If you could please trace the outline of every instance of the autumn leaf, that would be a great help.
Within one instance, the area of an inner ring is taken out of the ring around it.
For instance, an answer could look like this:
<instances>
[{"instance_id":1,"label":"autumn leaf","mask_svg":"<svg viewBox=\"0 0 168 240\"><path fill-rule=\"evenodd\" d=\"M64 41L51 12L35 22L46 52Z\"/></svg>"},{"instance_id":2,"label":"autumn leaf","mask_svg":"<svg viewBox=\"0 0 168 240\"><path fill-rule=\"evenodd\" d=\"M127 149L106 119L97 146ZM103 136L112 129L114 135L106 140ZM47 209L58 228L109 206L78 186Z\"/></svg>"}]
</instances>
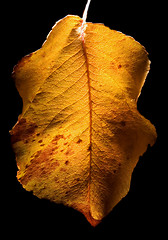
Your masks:
<instances>
[{"instance_id":1,"label":"autumn leaf","mask_svg":"<svg viewBox=\"0 0 168 240\"><path fill-rule=\"evenodd\" d=\"M23 100L23 110L16 124L11 131L11 138L16 157L18 169L17 178L24 188L40 198L43 198L72 207L82 212L90 223L94 226L98 224L129 191L131 176L140 156L146 151L148 145L153 145L156 138L156 132L154 126L137 111L137 100L149 69L149 62L146 49L132 38L121 33L110 29L102 24L87 23L83 24L83 20L77 16L69 15L56 23L46 40L41 49L23 58L14 69L13 76L19 93Z\"/></svg>"}]
</instances>

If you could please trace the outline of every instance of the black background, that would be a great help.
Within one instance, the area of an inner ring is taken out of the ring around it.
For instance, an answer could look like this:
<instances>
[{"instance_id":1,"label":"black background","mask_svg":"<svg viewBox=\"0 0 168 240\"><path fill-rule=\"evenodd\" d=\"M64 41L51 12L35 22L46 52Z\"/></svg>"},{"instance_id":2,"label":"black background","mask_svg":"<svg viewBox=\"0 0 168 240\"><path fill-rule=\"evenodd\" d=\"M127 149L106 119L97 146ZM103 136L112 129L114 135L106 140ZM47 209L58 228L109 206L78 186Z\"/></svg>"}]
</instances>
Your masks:
<instances>
[{"instance_id":1,"label":"black background","mask_svg":"<svg viewBox=\"0 0 168 240\"><path fill-rule=\"evenodd\" d=\"M163 154L164 147L162 132L166 132L166 126L162 121L166 116L166 107L164 106L166 97L164 91L167 87L163 72L166 68L164 58L165 50L164 45L166 42L167 34L164 29L164 8L168 8L161 3L153 1L151 5L148 1L121 1L115 2L107 0L101 1L92 0L89 11L87 21L102 23L111 28L122 32L133 37L143 45L149 53L149 58L151 61L151 69L144 86L138 102L138 110L157 127L158 138L156 144L143 155L133 173L130 191L127 195L97 227L91 227L82 214L70 208L65 207L61 205L57 205L46 200L41 200L36 197L30 192L25 191L16 179L16 175L17 169L15 161L15 157L10 144L10 137L8 132L16 122L22 108L22 102L11 78L11 73L13 68L22 57L40 48L55 22L69 14L82 16L86 0L56 1L27 1L6 3L3 8L4 12L2 23L2 39L3 66L1 63L1 72L6 75L1 80L1 95L3 98L1 102L2 118L4 121L2 128L5 132L3 139L1 160L2 164L1 175L3 178L1 182L1 198L4 202L1 205L3 213L3 229L6 229L6 234L12 234L19 237L24 236L47 236L47 239L56 238L62 237L103 236L104 239L113 238L129 237L134 238L147 236L151 237L156 235L161 236L165 230L164 221L166 213L166 207L162 208L166 195L166 186L163 192L162 188L166 178L163 173L167 156Z\"/></svg>"}]
</instances>

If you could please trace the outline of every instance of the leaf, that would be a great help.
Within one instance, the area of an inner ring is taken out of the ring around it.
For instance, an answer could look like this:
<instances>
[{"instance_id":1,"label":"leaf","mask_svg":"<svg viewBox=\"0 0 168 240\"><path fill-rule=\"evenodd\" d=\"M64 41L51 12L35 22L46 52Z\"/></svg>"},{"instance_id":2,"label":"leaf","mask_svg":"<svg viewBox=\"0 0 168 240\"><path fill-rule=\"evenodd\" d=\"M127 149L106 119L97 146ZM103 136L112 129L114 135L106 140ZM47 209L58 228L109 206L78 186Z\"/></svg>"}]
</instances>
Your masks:
<instances>
[{"instance_id":1,"label":"leaf","mask_svg":"<svg viewBox=\"0 0 168 240\"><path fill-rule=\"evenodd\" d=\"M82 30L82 19L77 16L69 15L56 23L41 49L23 58L14 69L13 76L19 93L23 100L23 110L16 124L11 131L11 138L16 157L18 168L17 178L26 190L31 191L40 198L48 199L56 203L61 203L74 208L82 212L90 223L94 226L98 224L129 191L131 176L140 156L146 151L148 144L153 145L156 138L156 132L154 126L137 111L137 100L149 69L149 62L145 48L132 38L121 33L110 29L101 24L86 23Z\"/></svg>"}]
</instances>

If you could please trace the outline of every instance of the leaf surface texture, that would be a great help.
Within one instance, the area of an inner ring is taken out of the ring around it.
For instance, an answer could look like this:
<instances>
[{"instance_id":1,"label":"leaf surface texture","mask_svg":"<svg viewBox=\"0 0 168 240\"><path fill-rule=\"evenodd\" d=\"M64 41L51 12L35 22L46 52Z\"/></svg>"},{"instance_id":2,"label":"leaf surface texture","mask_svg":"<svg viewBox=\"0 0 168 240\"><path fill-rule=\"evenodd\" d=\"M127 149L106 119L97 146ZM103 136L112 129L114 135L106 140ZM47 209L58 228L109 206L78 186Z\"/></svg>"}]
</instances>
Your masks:
<instances>
[{"instance_id":1,"label":"leaf surface texture","mask_svg":"<svg viewBox=\"0 0 168 240\"><path fill-rule=\"evenodd\" d=\"M110 29L101 24L87 23L83 41L80 35L82 19L77 16L69 15L57 22L48 36L41 49L23 58L14 69L13 76L19 93L23 100L23 110L16 124L11 131L11 137L19 171L17 175L18 179L26 190L31 191L40 198L45 198L57 203L61 203L74 208L82 212L93 226L97 225L128 192L130 187L131 174L138 161L139 157L146 151L148 144L153 145L156 138L156 132L154 126L137 111L137 100L149 69L149 62L146 49L132 38L121 33Z\"/></svg>"}]
</instances>

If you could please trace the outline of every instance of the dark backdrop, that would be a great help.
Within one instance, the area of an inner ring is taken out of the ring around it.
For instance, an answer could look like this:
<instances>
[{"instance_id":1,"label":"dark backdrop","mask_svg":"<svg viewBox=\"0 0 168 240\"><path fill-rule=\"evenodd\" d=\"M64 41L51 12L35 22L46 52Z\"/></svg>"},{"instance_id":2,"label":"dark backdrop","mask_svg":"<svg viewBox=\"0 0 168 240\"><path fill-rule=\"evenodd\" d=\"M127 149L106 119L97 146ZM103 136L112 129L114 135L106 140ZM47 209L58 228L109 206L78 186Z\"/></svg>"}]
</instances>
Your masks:
<instances>
[{"instance_id":1,"label":"dark backdrop","mask_svg":"<svg viewBox=\"0 0 168 240\"><path fill-rule=\"evenodd\" d=\"M21 237L21 229L25 236L47 236L46 239L59 238L59 233L63 237L72 237L76 236L80 239L83 235L96 237L103 235L104 239L111 238L117 239L130 237L135 239L139 236L154 236L163 233L164 227L163 220L166 209L161 208L166 195L162 188L162 184L166 181L162 179L166 158L161 149L163 145L161 136L164 125L162 121L165 109L164 105L165 100L162 98L166 96L163 92L166 86L163 82L165 78L161 73L165 69L163 59L160 54L164 53L164 41L167 36L163 29L164 21L164 6L160 3L153 1L151 5L148 1L119 1L115 2L107 0L101 1L92 0L89 11L87 21L102 23L111 28L122 32L133 37L143 45L149 53L149 58L151 61L151 69L138 102L138 108L141 114L148 118L156 126L158 137L156 144L143 155L133 173L130 192L96 228L91 227L82 214L70 208L54 204L46 200L40 200L31 193L24 190L21 185L17 182L16 177L17 168L15 161L15 157L10 144L10 137L8 132L16 122L22 108L22 102L11 78L11 73L14 65L24 56L40 48L49 32L56 21L69 14L82 16L86 1L87 0L55 1L48 0L39 2L35 1L10 2L5 4L3 20L2 21L2 38L3 42L1 51L4 53L2 70L5 74L1 81L5 84L5 88L1 87L1 95L4 96L1 103L2 109L2 119L5 120L2 130L6 130L3 139L2 152L4 153L1 158L2 164L1 175L4 175L1 184L1 193L3 217L3 229L7 229L5 234L12 233Z\"/></svg>"}]
</instances>

